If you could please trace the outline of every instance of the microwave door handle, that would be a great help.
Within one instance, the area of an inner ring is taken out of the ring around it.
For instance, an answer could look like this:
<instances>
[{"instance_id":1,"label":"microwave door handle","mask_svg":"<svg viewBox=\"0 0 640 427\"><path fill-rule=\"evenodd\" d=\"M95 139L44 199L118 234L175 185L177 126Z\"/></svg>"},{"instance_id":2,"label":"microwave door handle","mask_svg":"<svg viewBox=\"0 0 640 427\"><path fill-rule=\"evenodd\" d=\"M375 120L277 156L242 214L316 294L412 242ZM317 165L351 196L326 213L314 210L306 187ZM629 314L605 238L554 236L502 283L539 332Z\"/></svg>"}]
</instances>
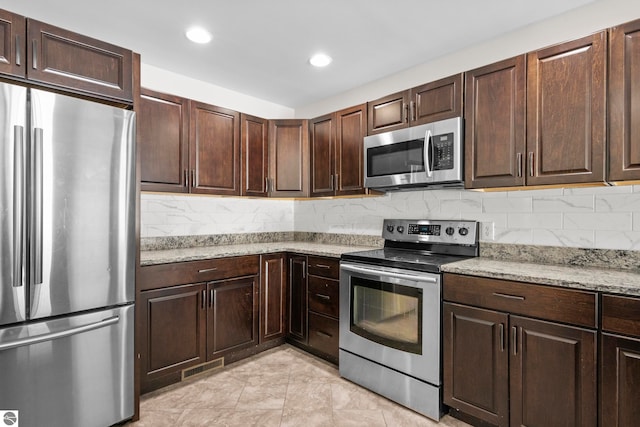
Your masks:
<instances>
[{"instance_id":1,"label":"microwave door handle","mask_svg":"<svg viewBox=\"0 0 640 427\"><path fill-rule=\"evenodd\" d=\"M432 167L434 153L433 149L431 129L427 129L425 136L425 168L427 177L431 178L433 174Z\"/></svg>"}]
</instances>

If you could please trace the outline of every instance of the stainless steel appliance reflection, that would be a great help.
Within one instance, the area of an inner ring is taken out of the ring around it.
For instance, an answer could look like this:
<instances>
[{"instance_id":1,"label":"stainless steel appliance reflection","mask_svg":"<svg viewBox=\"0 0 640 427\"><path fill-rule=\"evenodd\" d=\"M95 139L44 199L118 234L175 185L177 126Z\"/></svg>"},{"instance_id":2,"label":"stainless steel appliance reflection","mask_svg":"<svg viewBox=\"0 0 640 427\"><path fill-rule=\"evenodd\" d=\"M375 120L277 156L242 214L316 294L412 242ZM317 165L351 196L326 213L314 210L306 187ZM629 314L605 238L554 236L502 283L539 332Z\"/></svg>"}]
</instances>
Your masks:
<instances>
[{"instance_id":1,"label":"stainless steel appliance reflection","mask_svg":"<svg viewBox=\"0 0 640 427\"><path fill-rule=\"evenodd\" d=\"M135 240L134 228L135 202L135 117L133 112L67 96L0 82L0 367L0 410L18 411L20 426L107 426L133 416L133 336Z\"/></svg>"},{"instance_id":2,"label":"stainless steel appliance reflection","mask_svg":"<svg viewBox=\"0 0 640 427\"><path fill-rule=\"evenodd\" d=\"M400 220L384 220L383 236L385 241L384 249L343 254L340 270L340 314L339 363L341 376L348 379L436 420L442 415L441 379L441 280L440 265L478 255L478 224L472 221Z\"/></svg>"}]
</instances>

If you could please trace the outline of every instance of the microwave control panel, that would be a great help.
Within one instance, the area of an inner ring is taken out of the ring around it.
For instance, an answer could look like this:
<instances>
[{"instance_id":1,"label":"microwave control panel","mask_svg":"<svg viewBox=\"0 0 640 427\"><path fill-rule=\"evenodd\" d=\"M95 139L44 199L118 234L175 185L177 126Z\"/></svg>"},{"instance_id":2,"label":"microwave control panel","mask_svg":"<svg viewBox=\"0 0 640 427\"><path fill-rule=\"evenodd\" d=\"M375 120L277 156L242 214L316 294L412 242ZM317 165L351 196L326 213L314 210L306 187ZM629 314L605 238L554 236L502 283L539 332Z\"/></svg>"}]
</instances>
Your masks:
<instances>
[{"instance_id":1,"label":"microwave control panel","mask_svg":"<svg viewBox=\"0 0 640 427\"><path fill-rule=\"evenodd\" d=\"M432 138L435 156L433 170L445 170L454 168L454 133L446 133L448 134L434 135Z\"/></svg>"}]
</instances>

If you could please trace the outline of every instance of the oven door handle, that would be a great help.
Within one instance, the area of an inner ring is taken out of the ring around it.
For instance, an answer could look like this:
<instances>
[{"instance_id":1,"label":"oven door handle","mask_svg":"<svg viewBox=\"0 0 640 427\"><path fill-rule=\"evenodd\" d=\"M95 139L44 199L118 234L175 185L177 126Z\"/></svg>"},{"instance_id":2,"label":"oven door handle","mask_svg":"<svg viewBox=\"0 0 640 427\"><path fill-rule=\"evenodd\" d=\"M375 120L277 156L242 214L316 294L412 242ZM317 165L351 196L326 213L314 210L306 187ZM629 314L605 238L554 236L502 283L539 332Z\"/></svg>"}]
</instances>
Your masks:
<instances>
[{"instance_id":1,"label":"oven door handle","mask_svg":"<svg viewBox=\"0 0 640 427\"><path fill-rule=\"evenodd\" d=\"M379 275L387 277L409 280L430 283L437 283L438 281L436 278L407 274L392 272L370 268L366 268L343 264L340 268L345 270L358 273L362 273L372 275Z\"/></svg>"}]
</instances>

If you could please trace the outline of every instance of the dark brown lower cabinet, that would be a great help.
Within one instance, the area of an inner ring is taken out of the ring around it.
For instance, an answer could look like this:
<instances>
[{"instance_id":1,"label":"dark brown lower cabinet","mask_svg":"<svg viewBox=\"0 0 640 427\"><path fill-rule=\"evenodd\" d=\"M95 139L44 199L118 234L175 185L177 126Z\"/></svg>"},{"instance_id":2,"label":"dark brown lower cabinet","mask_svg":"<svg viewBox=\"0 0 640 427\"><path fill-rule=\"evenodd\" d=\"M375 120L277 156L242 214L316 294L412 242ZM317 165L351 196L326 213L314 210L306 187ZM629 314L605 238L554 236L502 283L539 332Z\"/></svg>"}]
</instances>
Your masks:
<instances>
[{"instance_id":1,"label":"dark brown lower cabinet","mask_svg":"<svg viewBox=\"0 0 640 427\"><path fill-rule=\"evenodd\" d=\"M287 336L291 339L306 344L307 342L307 257L303 255L291 255L289 258L289 276L287 306L288 304L288 321Z\"/></svg>"},{"instance_id":2,"label":"dark brown lower cabinet","mask_svg":"<svg viewBox=\"0 0 640 427\"><path fill-rule=\"evenodd\" d=\"M144 393L179 380L183 369L206 361L206 335L205 284L192 284L142 292L138 307L143 324L140 331L141 355L141 392Z\"/></svg>"},{"instance_id":3,"label":"dark brown lower cabinet","mask_svg":"<svg viewBox=\"0 0 640 427\"><path fill-rule=\"evenodd\" d=\"M207 318L207 353L209 360L219 357L230 351L235 351L254 346L258 344L259 300L259 283L257 275L208 283L208 292L209 296Z\"/></svg>"},{"instance_id":4,"label":"dark brown lower cabinet","mask_svg":"<svg viewBox=\"0 0 640 427\"><path fill-rule=\"evenodd\" d=\"M457 411L496 426L597 426L597 398L596 331L458 304L444 303L444 349L444 403Z\"/></svg>"},{"instance_id":5,"label":"dark brown lower cabinet","mask_svg":"<svg viewBox=\"0 0 640 427\"><path fill-rule=\"evenodd\" d=\"M603 333L601 349L601 399L600 408L601 426L622 427L628 427L637 426L640 421L640 339L636 339L612 334Z\"/></svg>"},{"instance_id":6,"label":"dark brown lower cabinet","mask_svg":"<svg viewBox=\"0 0 640 427\"><path fill-rule=\"evenodd\" d=\"M286 306L286 253L261 255L260 298L260 343L266 341L284 337L286 334L286 324L285 320Z\"/></svg>"}]
</instances>

